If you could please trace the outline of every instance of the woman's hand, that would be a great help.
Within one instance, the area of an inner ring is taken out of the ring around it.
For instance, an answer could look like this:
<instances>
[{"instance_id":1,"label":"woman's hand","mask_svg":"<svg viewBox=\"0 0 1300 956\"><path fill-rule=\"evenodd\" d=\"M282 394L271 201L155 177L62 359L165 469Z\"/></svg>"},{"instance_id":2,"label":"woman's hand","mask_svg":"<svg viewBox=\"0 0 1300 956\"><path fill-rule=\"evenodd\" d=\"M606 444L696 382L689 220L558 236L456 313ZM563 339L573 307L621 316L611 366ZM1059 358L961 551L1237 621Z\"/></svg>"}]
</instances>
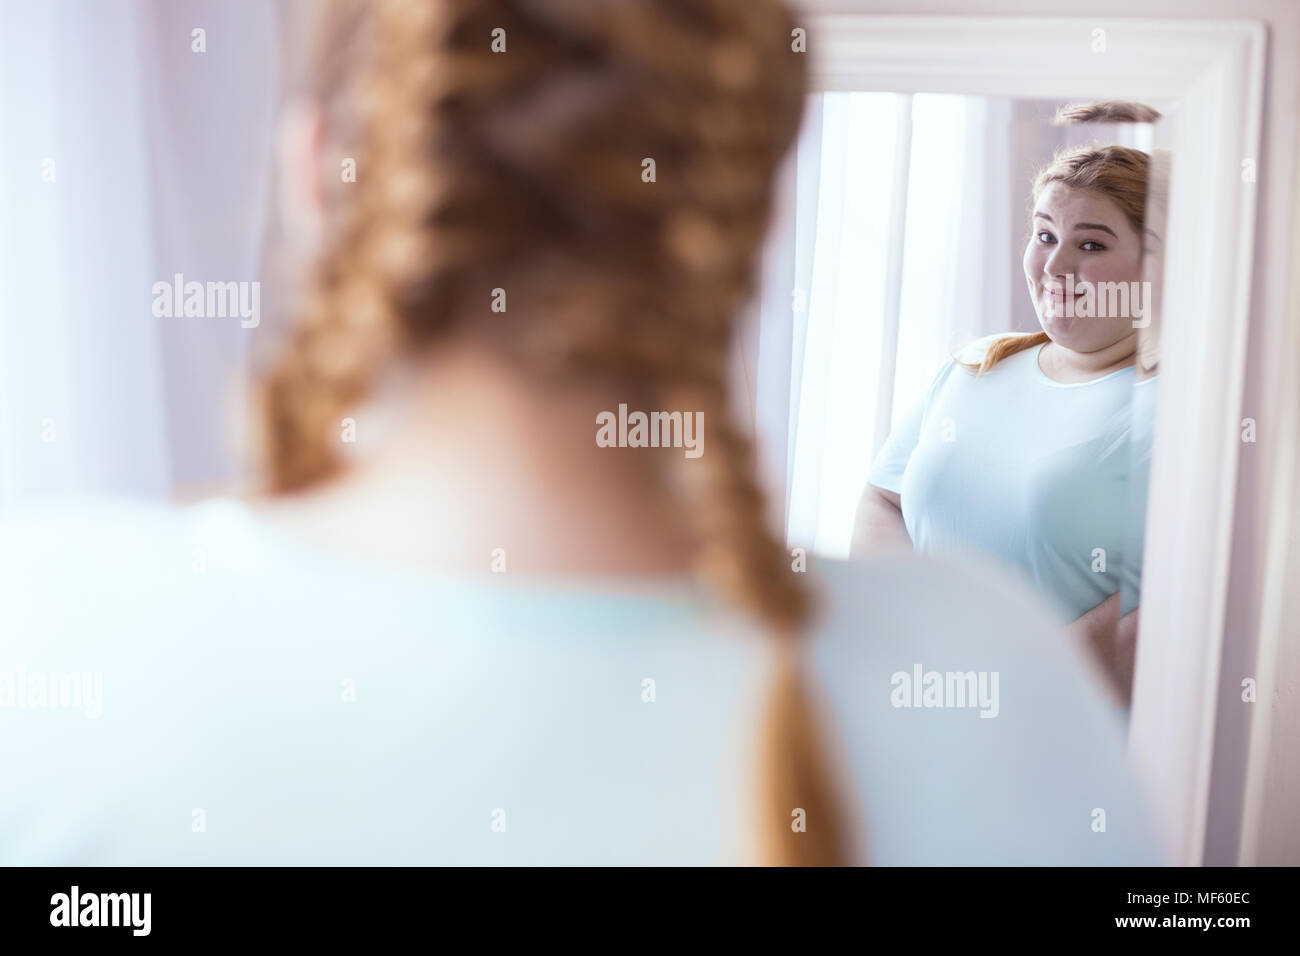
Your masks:
<instances>
[{"instance_id":1,"label":"woman's hand","mask_svg":"<svg viewBox=\"0 0 1300 956\"><path fill-rule=\"evenodd\" d=\"M859 557L869 552L899 548L914 549L901 512L901 499L898 493L867 484L862 495L856 514L849 557Z\"/></svg>"},{"instance_id":2,"label":"woman's hand","mask_svg":"<svg viewBox=\"0 0 1300 956\"><path fill-rule=\"evenodd\" d=\"M1117 700L1127 708L1130 704L1135 660L1138 608L1120 617L1120 592L1117 591L1071 624L1067 633L1082 644L1090 655L1100 664L1109 685Z\"/></svg>"}]
</instances>

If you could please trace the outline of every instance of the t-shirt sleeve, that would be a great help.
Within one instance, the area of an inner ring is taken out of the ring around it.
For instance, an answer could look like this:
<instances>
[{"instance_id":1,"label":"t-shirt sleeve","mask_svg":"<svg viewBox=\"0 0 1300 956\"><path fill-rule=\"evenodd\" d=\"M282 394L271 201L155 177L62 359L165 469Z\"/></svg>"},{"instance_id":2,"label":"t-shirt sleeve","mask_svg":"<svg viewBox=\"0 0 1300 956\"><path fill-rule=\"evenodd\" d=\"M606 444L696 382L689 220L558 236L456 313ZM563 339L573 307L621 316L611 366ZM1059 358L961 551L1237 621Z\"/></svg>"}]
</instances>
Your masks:
<instances>
[{"instance_id":1,"label":"t-shirt sleeve","mask_svg":"<svg viewBox=\"0 0 1300 956\"><path fill-rule=\"evenodd\" d=\"M924 418L937 387L956 363L950 359L941 366L924 395L909 408L906 414L892 431L874 461L868 476L868 482L877 487L900 494L904 471L918 443Z\"/></svg>"}]
</instances>

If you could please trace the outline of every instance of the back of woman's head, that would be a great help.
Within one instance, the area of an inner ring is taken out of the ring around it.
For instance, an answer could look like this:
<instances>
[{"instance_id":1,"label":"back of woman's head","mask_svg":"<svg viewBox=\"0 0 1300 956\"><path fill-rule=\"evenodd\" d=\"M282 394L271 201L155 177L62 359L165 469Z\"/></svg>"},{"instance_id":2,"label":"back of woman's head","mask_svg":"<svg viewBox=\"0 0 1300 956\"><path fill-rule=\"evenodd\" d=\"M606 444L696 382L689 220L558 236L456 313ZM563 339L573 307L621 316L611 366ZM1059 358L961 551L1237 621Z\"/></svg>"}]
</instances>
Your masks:
<instances>
[{"instance_id":1,"label":"back of woman's head","mask_svg":"<svg viewBox=\"0 0 1300 956\"><path fill-rule=\"evenodd\" d=\"M326 146L355 161L356 182L333 185L326 221L326 244L297 334L311 345L289 350L277 373L298 394L275 422L274 484L285 489L306 483L331 467L332 442L322 440L304 388L307 378L319 383L317 401L351 401L384 367L384 355L420 349L443 337L475 337L541 370L641 383L716 386L716 366L746 295L768 218L773 172L796 132L804 88L804 56L790 51L790 21L779 4L749 0L459 0L359 3L346 0L328 6L306 87L325 101ZM291 362L317 363L295 382Z\"/></svg>"},{"instance_id":2,"label":"back of woman's head","mask_svg":"<svg viewBox=\"0 0 1300 956\"><path fill-rule=\"evenodd\" d=\"M597 380L647 396L661 408L703 411L710 442L683 489L682 522L695 534L701 573L767 624L783 649L807 625L810 601L779 540L764 523L763 498L755 482L752 447L728 408L731 345L738 312L752 292L757 256L768 225L774 174L797 132L806 85L804 55L793 50L791 15L777 0L449 0L343 2L327 5L300 91L317 101L324 115L326 161L334 164L321 252L286 345L262 379L263 431L271 489L285 493L307 486L335 470L337 421L382 378L391 362L456 338L487 346L532 375ZM801 692L793 656L783 652L766 738L764 844L773 862L834 862L841 842L811 715ZM337 181L343 157L355 161L355 183ZM807 833L790 832L794 808L806 811Z\"/></svg>"}]
</instances>

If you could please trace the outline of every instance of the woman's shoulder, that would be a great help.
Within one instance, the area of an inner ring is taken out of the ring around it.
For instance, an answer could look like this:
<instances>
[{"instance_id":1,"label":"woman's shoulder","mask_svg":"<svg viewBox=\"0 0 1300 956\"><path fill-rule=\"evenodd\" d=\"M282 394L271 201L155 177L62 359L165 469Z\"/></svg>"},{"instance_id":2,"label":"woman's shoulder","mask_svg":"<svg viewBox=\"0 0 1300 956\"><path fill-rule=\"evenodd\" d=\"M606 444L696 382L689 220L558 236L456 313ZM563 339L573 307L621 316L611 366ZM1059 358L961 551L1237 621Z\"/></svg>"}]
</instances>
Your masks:
<instances>
[{"instance_id":1,"label":"woman's shoulder","mask_svg":"<svg viewBox=\"0 0 1300 956\"><path fill-rule=\"evenodd\" d=\"M1066 638L1062 624L1022 580L972 556L884 553L858 562L820 561L825 610L812 647L815 674L830 709L849 783L868 809L866 843L875 862L884 864L1157 864L1163 861L1150 835L1148 811L1126 764L1124 720L1091 662ZM1104 810L1105 828L1096 829L1097 808Z\"/></svg>"},{"instance_id":2,"label":"woman's shoulder","mask_svg":"<svg viewBox=\"0 0 1300 956\"><path fill-rule=\"evenodd\" d=\"M956 353L959 360L963 362L978 363L982 361L990 349L995 345L1008 340L1026 339L1040 333L1007 331L994 333L977 338L963 346Z\"/></svg>"},{"instance_id":3,"label":"woman's shoulder","mask_svg":"<svg viewBox=\"0 0 1300 956\"><path fill-rule=\"evenodd\" d=\"M1025 337L1033 333L1006 332L987 335L978 338L956 347L949 347L946 360L939 367L930 386L931 398L938 389L947 387L953 381L962 382L975 380L974 376L955 377L952 373L959 368L972 372L983 362L990 349L1003 340Z\"/></svg>"},{"instance_id":4,"label":"woman's shoulder","mask_svg":"<svg viewBox=\"0 0 1300 956\"><path fill-rule=\"evenodd\" d=\"M94 564L103 573L112 573L113 569L128 564L139 568L139 562L157 557L159 539L176 539L184 526L179 510L157 502L127 497L108 497L92 495L40 496L0 509L0 565L40 570L46 562Z\"/></svg>"},{"instance_id":5,"label":"woman's shoulder","mask_svg":"<svg viewBox=\"0 0 1300 956\"><path fill-rule=\"evenodd\" d=\"M1017 333L994 333L974 339L957 350L957 355L962 361L975 362L981 361L989 347L1000 340L1012 336Z\"/></svg>"},{"instance_id":6,"label":"woman's shoulder","mask_svg":"<svg viewBox=\"0 0 1300 956\"><path fill-rule=\"evenodd\" d=\"M0 567L21 568L34 578L58 571L61 580L83 568L104 580L120 577L136 581L171 572L189 574L206 568L209 558L216 562L231 561L242 528L234 507L220 499L188 504L120 496L78 495L40 498L0 510Z\"/></svg>"}]
</instances>

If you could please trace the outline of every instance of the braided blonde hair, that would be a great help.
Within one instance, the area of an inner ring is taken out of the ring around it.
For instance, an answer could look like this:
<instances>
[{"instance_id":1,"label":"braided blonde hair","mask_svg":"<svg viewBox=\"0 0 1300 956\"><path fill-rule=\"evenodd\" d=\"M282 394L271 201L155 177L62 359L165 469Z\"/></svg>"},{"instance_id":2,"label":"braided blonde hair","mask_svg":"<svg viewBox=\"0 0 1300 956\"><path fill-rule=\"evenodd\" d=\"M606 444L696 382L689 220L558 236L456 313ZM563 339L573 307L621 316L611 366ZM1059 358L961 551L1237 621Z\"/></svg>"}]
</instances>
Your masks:
<instances>
[{"instance_id":1,"label":"braided blonde hair","mask_svg":"<svg viewBox=\"0 0 1300 956\"><path fill-rule=\"evenodd\" d=\"M450 337L475 338L539 374L607 380L654 394L664 408L700 409L710 423L710 446L682 490L685 521L695 532L700 573L734 602L757 616L776 639L778 668L763 733L761 843L764 860L784 864L834 864L846 855L829 769L793 646L808 626L812 599L766 523L750 440L734 423L728 401L728 361L738 312L753 292L755 262L768 226L775 170L797 133L806 86L804 56L791 50L792 18L777 0L448 0L421 2L340 0L321 17L318 47L307 68L335 139L356 158L357 182L341 190L330 211L326 243L288 341L260 382L263 433L271 491L284 494L319 481L337 469L334 422L377 383L391 357ZM491 312L487 305L494 288L509 289L509 312ZM794 809L806 814L807 832L792 832ZM655 160L657 182L643 181L646 158ZM496 30L507 49L492 51Z\"/></svg>"}]
</instances>

